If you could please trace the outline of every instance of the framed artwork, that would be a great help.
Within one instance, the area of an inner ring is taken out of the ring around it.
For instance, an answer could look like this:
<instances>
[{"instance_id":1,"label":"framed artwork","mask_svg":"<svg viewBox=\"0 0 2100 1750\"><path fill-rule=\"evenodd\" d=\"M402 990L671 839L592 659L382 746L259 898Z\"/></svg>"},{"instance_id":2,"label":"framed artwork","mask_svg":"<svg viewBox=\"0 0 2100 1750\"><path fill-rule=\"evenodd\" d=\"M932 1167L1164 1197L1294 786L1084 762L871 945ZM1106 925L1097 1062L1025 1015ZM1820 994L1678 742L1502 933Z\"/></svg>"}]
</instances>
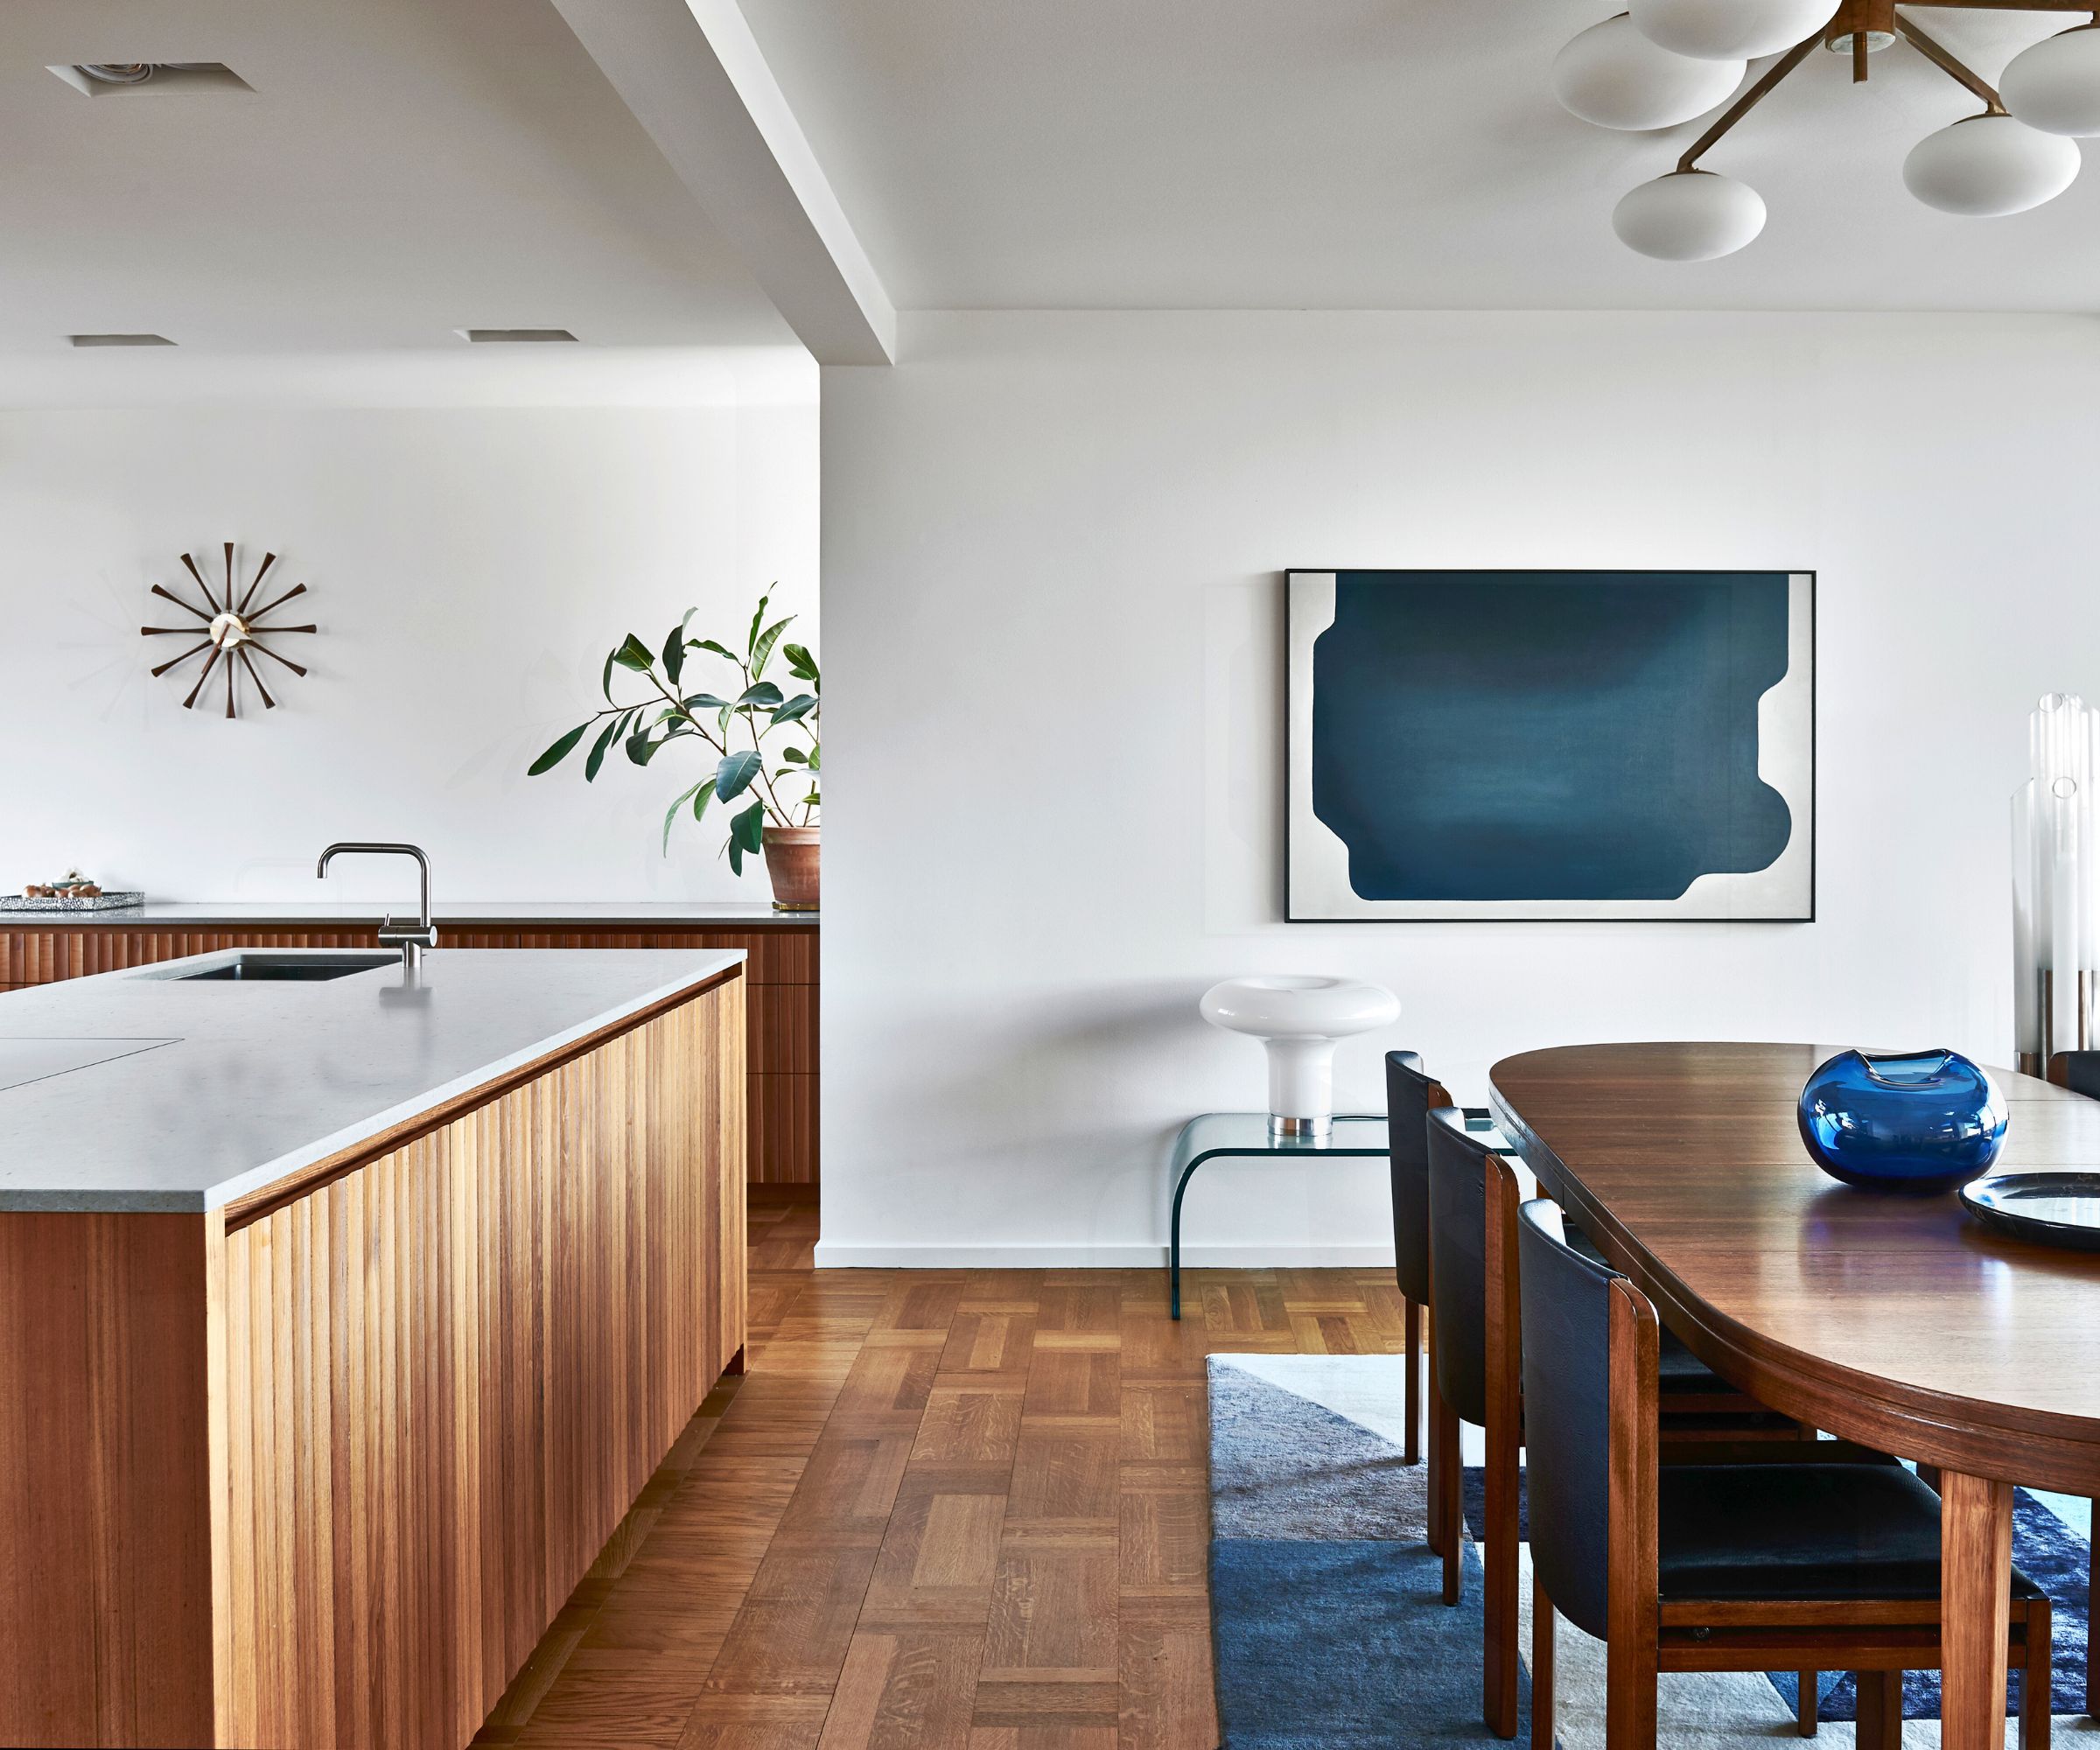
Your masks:
<instances>
[{"instance_id":1,"label":"framed artwork","mask_svg":"<svg viewBox=\"0 0 2100 1750\"><path fill-rule=\"evenodd\" d=\"M1800 571L1310 570L1288 572L1287 915L1292 920L1811 920L1814 899L1815 574Z\"/></svg>"}]
</instances>

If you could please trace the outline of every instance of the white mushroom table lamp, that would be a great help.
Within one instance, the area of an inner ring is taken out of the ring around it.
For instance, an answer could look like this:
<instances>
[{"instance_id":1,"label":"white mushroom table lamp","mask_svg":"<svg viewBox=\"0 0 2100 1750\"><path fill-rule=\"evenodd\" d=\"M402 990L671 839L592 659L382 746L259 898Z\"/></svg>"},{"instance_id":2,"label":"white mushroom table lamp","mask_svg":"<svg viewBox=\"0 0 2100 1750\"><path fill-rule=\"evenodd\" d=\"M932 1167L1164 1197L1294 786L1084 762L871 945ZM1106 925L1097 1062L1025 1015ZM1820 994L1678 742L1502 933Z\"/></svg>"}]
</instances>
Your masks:
<instances>
[{"instance_id":1,"label":"white mushroom table lamp","mask_svg":"<svg viewBox=\"0 0 2100 1750\"><path fill-rule=\"evenodd\" d=\"M1399 1014L1399 1004L1391 992L1372 984L1332 976L1253 974L1212 986L1200 1001L1200 1013L1211 1025L1261 1040L1268 1054L1270 1128L1272 1137L1322 1138L1331 1131L1333 1113L1333 1056L1340 1039L1390 1024Z\"/></svg>"}]
</instances>

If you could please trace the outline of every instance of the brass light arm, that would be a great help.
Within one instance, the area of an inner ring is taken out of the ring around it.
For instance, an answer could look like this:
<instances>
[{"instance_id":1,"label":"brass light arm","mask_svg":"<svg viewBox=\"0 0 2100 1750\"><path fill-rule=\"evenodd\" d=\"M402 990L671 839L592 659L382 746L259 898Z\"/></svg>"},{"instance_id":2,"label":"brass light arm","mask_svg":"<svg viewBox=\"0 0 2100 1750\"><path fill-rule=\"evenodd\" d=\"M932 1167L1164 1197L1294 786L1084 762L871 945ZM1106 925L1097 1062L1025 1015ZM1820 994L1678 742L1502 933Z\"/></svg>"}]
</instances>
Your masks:
<instances>
[{"instance_id":1,"label":"brass light arm","mask_svg":"<svg viewBox=\"0 0 2100 1750\"><path fill-rule=\"evenodd\" d=\"M2003 116L2008 114L1996 89L1908 18L1899 13L1894 17L1897 27L1906 39L1932 63L1985 102L1988 115Z\"/></svg>"},{"instance_id":2,"label":"brass light arm","mask_svg":"<svg viewBox=\"0 0 2100 1750\"><path fill-rule=\"evenodd\" d=\"M1677 162L1676 170L1679 174L1693 171L1699 158L1727 134L1749 111L1794 70L1821 41L1821 32L1802 40L1789 50L1730 106L1727 110L1690 146Z\"/></svg>"}]
</instances>

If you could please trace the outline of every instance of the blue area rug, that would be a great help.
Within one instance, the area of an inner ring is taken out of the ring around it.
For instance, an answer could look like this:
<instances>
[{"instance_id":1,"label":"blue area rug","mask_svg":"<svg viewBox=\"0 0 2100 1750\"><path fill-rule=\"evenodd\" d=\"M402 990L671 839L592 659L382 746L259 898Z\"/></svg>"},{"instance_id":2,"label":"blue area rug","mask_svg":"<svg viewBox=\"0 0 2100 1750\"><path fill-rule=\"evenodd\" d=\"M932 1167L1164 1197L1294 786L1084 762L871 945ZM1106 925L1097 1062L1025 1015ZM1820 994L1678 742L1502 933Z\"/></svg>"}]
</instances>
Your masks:
<instances>
[{"instance_id":1,"label":"blue area rug","mask_svg":"<svg viewBox=\"0 0 2100 1750\"><path fill-rule=\"evenodd\" d=\"M1441 1604L1441 1564L1424 1545L1426 1467L1401 1462L1403 1365L1392 1357L1215 1356L1210 1362L1213 1611L1220 1721L1226 1750L1357 1750L1357 1746L1500 1743L1480 1725L1480 1567L1469 1540L1461 1606ZM2068 1522L2077 1506L2020 1490L2015 1499L2015 1559L2054 1600L2054 1713L2075 1714L2082 1704L2088 1613L2086 1539ZM1796 1680L1792 1673L1664 1676L1664 1737L1708 1750L1765 1744L1791 1726ZM1561 1750L1586 1750L1601 1742L1601 1649L1564 1621L1558 1669ZM1853 1684L1846 1673L1824 1673L1819 1685L1824 1718L1854 1718ZM1937 1719L1939 1674L1906 1674L1905 1715ZM1483 1522L1481 1474L1466 1472L1466 1515L1473 1528ZM1530 1730L1527 1673L1519 1741ZM1586 1660L1598 1668L1586 1699Z\"/></svg>"},{"instance_id":2,"label":"blue area rug","mask_svg":"<svg viewBox=\"0 0 2100 1750\"><path fill-rule=\"evenodd\" d=\"M1396 1744L1502 1745L1480 1723L1480 1568L1469 1548L1469 1582L1460 1607L1441 1605L1441 1563L1424 1544L1424 1467L1402 1466L1399 1449L1380 1430L1213 1360L1210 1382L1213 1532L1210 1563L1220 1724L1226 1750L1389 1750ZM1529 1683L1522 1702L1528 1732Z\"/></svg>"}]
</instances>

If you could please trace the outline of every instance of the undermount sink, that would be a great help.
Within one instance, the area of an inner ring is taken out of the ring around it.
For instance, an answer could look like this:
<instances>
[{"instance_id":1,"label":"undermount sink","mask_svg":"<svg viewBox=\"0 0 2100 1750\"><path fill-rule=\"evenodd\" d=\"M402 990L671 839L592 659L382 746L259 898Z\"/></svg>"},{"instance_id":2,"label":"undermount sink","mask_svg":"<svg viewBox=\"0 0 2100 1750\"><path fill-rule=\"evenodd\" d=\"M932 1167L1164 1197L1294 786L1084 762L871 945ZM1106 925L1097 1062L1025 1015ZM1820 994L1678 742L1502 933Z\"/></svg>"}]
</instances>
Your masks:
<instances>
[{"instance_id":1,"label":"undermount sink","mask_svg":"<svg viewBox=\"0 0 2100 1750\"><path fill-rule=\"evenodd\" d=\"M171 976L172 982L316 982L332 980L402 962L400 954L389 951L311 955L235 953L216 965Z\"/></svg>"}]
</instances>

